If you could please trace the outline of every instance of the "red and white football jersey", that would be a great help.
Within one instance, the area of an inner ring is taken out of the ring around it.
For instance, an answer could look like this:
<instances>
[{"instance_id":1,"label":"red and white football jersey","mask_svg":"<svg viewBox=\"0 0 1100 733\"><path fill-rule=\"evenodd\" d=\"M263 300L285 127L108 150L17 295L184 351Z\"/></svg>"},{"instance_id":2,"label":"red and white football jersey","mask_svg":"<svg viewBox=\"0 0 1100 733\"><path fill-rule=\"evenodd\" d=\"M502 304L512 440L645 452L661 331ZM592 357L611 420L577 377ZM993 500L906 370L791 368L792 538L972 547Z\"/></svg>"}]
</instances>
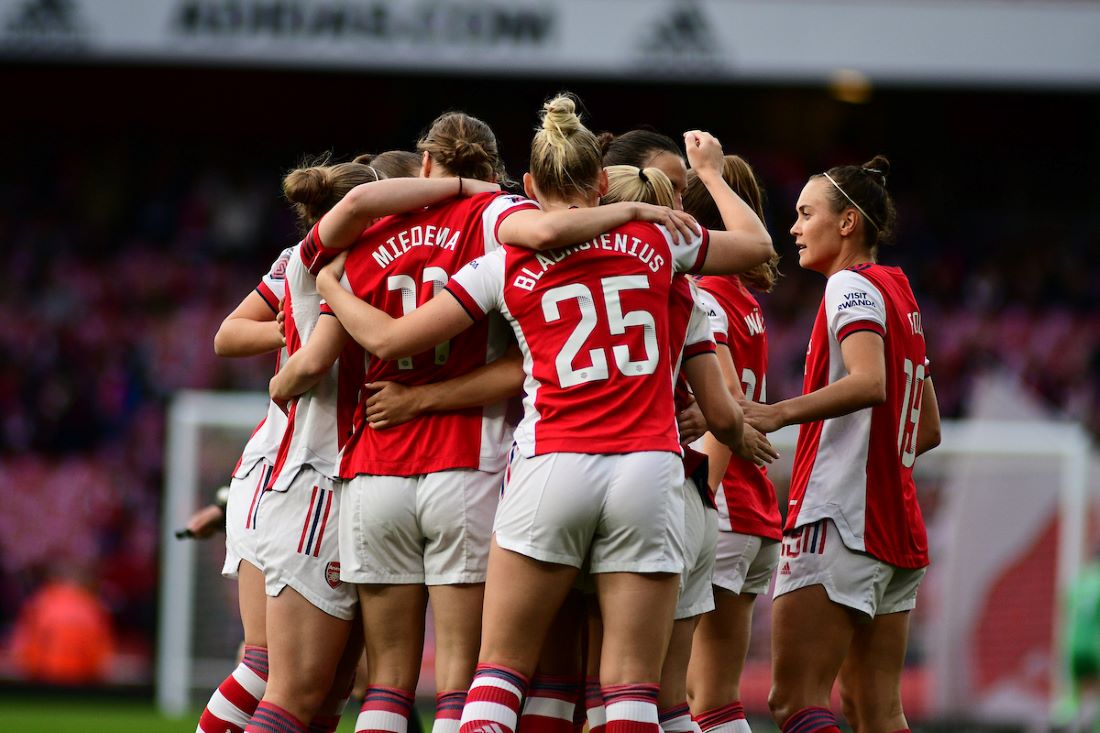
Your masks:
<instances>
[{"instance_id":1,"label":"red and white football jersey","mask_svg":"<svg viewBox=\"0 0 1100 733\"><path fill-rule=\"evenodd\" d=\"M526 375L523 419L515 432L516 447L527 457L556 452L611 454L654 450L680 452L674 420L669 328L669 293L674 273L699 269L705 259L710 234L705 230L686 245L673 246L668 232L656 225L632 222L584 243L543 252L508 246L472 262L453 278L446 288L477 321L493 311L500 311L512 326L522 351Z\"/></svg>"},{"instance_id":2,"label":"red and white football jersey","mask_svg":"<svg viewBox=\"0 0 1100 733\"><path fill-rule=\"evenodd\" d=\"M258 462L264 461L270 465L275 462L280 442L287 425L287 417L277 405L269 401L267 413L252 433L232 474L233 478L244 478ZM296 248L292 247L283 250L256 287L256 291L272 309L276 314L280 310L285 291L285 278L286 268ZM286 348L279 351L276 357L275 372L287 355Z\"/></svg>"},{"instance_id":3,"label":"red and white football jersey","mask_svg":"<svg viewBox=\"0 0 1100 733\"><path fill-rule=\"evenodd\" d=\"M367 230L349 255L345 269L346 285L358 297L398 319L432 298L447 285L451 277L470 261L500 247L497 232L500 222L516 211L537 208L535 203L519 196L491 193L454 199L409 214L384 218ZM355 430L344 451L340 475L347 479L359 474L408 476L453 469L503 470L510 442L505 419L506 403L426 415L396 427L380 431L367 428L365 391L354 420ZM385 380L416 386L457 377L498 358L508 344L507 327L500 318L480 323L431 350L406 358L384 362L360 351L366 362L366 382Z\"/></svg>"},{"instance_id":4,"label":"red and white football jersey","mask_svg":"<svg viewBox=\"0 0 1100 733\"><path fill-rule=\"evenodd\" d=\"M699 304L696 289L691 279L685 275L678 275L674 277L669 299L671 357L674 371L674 406L677 414L690 405L693 397L690 387L681 371L683 362L700 354L715 353L716 347L708 316ZM705 505L715 507L715 500L708 483L706 470L707 456L691 447L683 447L683 460L685 477L694 479Z\"/></svg>"},{"instance_id":5,"label":"red and white football jersey","mask_svg":"<svg viewBox=\"0 0 1100 733\"><path fill-rule=\"evenodd\" d=\"M705 276L697 280L701 302L710 318L716 341L730 349L735 366L740 372L741 385L747 399L759 402L766 402L766 375L768 363L768 349L766 329L758 302L736 276ZM720 530L764 537L777 540L782 536L782 518L779 511L774 486L768 477L766 469L733 454L722 479L721 490L716 493Z\"/></svg>"},{"instance_id":6,"label":"red and white football jersey","mask_svg":"<svg viewBox=\"0 0 1100 733\"><path fill-rule=\"evenodd\" d=\"M287 490L301 469L308 466L328 477L336 477L341 448L350 433L360 387L363 382L363 362L353 350L346 348L338 360L315 386L300 396L291 406L286 427L280 443L270 487L278 492ZM288 354L293 355L308 341L321 316L321 298L316 287L316 276L310 272L303 245L299 245L286 268L286 292L283 300L284 322Z\"/></svg>"},{"instance_id":7,"label":"red and white football jersey","mask_svg":"<svg viewBox=\"0 0 1100 733\"><path fill-rule=\"evenodd\" d=\"M850 334L865 330L880 334L884 339L887 382L887 402L842 417L802 424L795 453L786 530L792 530L828 517L834 521L847 547L867 553L896 567L917 568L929 564L926 533L912 475L923 386L928 370L921 315L906 276L897 268L866 263L831 275L814 326L807 354L804 393L814 392L847 375L839 345Z\"/></svg>"}]
</instances>

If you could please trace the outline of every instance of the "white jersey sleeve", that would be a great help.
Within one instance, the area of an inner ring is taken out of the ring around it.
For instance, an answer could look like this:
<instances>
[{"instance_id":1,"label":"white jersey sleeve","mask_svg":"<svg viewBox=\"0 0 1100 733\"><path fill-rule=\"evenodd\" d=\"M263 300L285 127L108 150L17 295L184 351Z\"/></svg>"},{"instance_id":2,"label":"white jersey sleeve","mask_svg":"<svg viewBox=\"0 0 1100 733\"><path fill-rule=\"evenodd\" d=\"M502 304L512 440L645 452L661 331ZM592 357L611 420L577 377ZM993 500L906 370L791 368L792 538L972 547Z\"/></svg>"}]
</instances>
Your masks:
<instances>
[{"instance_id":1,"label":"white jersey sleeve","mask_svg":"<svg viewBox=\"0 0 1100 733\"><path fill-rule=\"evenodd\" d=\"M709 320L710 327L716 342L725 345L729 340L729 321L727 313L712 294L701 288L695 288L697 305L702 309Z\"/></svg>"},{"instance_id":2,"label":"white jersey sleeve","mask_svg":"<svg viewBox=\"0 0 1100 733\"><path fill-rule=\"evenodd\" d=\"M679 243L663 225L655 225L668 244L672 255L674 272L689 273L699 272L705 261L710 239L709 229L701 228L699 232L691 235L686 242Z\"/></svg>"},{"instance_id":3,"label":"white jersey sleeve","mask_svg":"<svg viewBox=\"0 0 1100 733\"><path fill-rule=\"evenodd\" d=\"M872 330L884 336L886 329L886 312L885 301L880 291L864 276L851 270L841 270L830 277L827 282L825 294L825 310L830 333L839 341L852 332L858 330Z\"/></svg>"},{"instance_id":4,"label":"white jersey sleeve","mask_svg":"<svg viewBox=\"0 0 1100 733\"><path fill-rule=\"evenodd\" d=\"M277 259L273 262L268 271L262 278L256 289L261 296L273 311L278 312L280 304L285 296L285 282L287 265L291 256L295 254L300 244L283 250Z\"/></svg>"},{"instance_id":5,"label":"white jersey sleeve","mask_svg":"<svg viewBox=\"0 0 1100 733\"><path fill-rule=\"evenodd\" d=\"M536 210L540 208L537 203L522 196L506 194L496 197L482 213L483 235L485 246L485 252L488 253L500 248L502 244L498 232L500 224L507 218L518 211L527 210Z\"/></svg>"},{"instance_id":6,"label":"white jersey sleeve","mask_svg":"<svg viewBox=\"0 0 1100 733\"><path fill-rule=\"evenodd\" d=\"M475 321L485 317L488 313L502 310L503 300L506 250L499 248L470 262L451 278L445 288L456 299Z\"/></svg>"},{"instance_id":7,"label":"white jersey sleeve","mask_svg":"<svg viewBox=\"0 0 1100 733\"><path fill-rule=\"evenodd\" d=\"M696 302L693 306L691 315L688 326L685 348L701 344L708 344L713 348L715 341L710 321L706 312Z\"/></svg>"}]
</instances>

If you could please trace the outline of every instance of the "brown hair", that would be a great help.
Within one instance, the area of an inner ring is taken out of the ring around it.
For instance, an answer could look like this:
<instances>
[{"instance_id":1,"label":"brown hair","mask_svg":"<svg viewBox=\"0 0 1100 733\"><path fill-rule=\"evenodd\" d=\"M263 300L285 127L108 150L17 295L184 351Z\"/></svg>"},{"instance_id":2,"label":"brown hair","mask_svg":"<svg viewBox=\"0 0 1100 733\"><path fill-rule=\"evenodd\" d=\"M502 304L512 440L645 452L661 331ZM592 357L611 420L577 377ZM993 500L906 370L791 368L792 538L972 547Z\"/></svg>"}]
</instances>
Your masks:
<instances>
[{"instance_id":1,"label":"brown hair","mask_svg":"<svg viewBox=\"0 0 1100 733\"><path fill-rule=\"evenodd\" d=\"M764 221L764 192L751 166L741 156L725 155L721 176L734 192L751 207L760 219ZM683 194L684 210L695 217L702 226L708 229L724 229L724 225L717 205L694 170L688 172L687 186ZM751 287L762 292L771 292L780 274L778 269L779 255L775 254L768 261L740 274L740 278Z\"/></svg>"},{"instance_id":2,"label":"brown hair","mask_svg":"<svg viewBox=\"0 0 1100 733\"><path fill-rule=\"evenodd\" d=\"M660 169L652 167L643 169L630 165L611 165L604 169L608 177L608 189L601 199L601 203L614 203L624 201L640 202L674 208L675 194L671 181Z\"/></svg>"},{"instance_id":3,"label":"brown hair","mask_svg":"<svg viewBox=\"0 0 1100 733\"><path fill-rule=\"evenodd\" d=\"M828 188L828 197L836 213L849 208L855 209L865 221L864 240L874 256L880 244L892 243L897 217L895 205L886 187L886 181L890 171L890 163L885 156L877 155L861 166L847 165L830 168L827 173L833 182ZM825 174L817 174L811 178L825 177Z\"/></svg>"},{"instance_id":4,"label":"brown hair","mask_svg":"<svg viewBox=\"0 0 1100 733\"><path fill-rule=\"evenodd\" d=\"M290 171L283 179L283 192L287 200L292 203L302 231L308 231L318 220L353 188L360 184L381 180L378 171L369 166L353 162L330 164L330 156L325 155Z\"/></svg>"},{"instance_id":5,"label":"brown hair","mask_svg":"<svg viewBox=\"0 0 1100 733\"><path fill-rule=\"evenodd\" d=\"M419 153L428 152L434 162L442 166L454 176L475 178L480 180L506 182L507 177L498 152L497 140L492 130L485 122L461 112L454 111L441 114L417 143Z\"/></svg>"},{"instance_id":6,"label":"brown hair","mask_svg":"<svg viewBox=\"0 0 1100 733\"><path fill-rule=\"evenodd\" d=\"M532 142L530 164L530 172L540 192L552 197L566 199L578 194L586 196L596 191L602 164L600 145L595 135L583 125L576 111L576 101L570 95L562 94L545 103L541 115L541 122Z\"/></svg>"},{"instance_id":7,"label":"brown hair","mask_svg":"<svg viewBox=\"0 0 1100 733\"><path fill-rule=\"evenodd\" d=\"M364 153L354 158L352 162L370 166L374 168L385 178L411 178L419 176L421 160L419 155L410 151L392 150L377 154Z\"/></svg>"},{"instance_id":8,"label":"brown hair","mask_svg":"<svg viewBox=\"0 0 1100 733\"><path fill-rule=\"evenodd\" d=\"M671 138L651 130L635 129L617 136L609 132L601 133L598 138L601 148L601 153L604 166L621 165L630 165L642 167L655 156L662 153L670 153L683 159L683 153Z\"/></svg>"}]
</instances>

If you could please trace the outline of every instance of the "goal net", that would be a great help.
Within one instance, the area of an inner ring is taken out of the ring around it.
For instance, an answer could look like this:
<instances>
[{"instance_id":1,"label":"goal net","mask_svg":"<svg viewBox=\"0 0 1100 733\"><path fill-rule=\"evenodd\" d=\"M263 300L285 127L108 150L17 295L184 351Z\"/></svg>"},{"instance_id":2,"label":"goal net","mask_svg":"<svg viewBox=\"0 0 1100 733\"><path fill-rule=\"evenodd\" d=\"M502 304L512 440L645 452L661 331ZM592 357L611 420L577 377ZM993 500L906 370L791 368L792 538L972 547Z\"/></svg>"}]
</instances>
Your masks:
<instances>
[{"instance_id":1,"label":"goal net","mask_svg":"<svg viewBox=\"0 0 1100 733\"><path fill-rule=\"evenodd\" d=\"M1064 682L1056 653L1060 619L1056 601L1078 573L1096 534L1095 507L1087 488L1090 442L1081 428L1072 424L1042 420L969 420L944 423L942 445L916 462L917 481L933 559L914 613L903 692L907 712L915 721L960 720L989 723L1045 719ZM219 577L225 547L221 534L207 541L176 541L172 534L227 481L245 441L266 410L266 396L248 393L181 392L175 397L168 418L156 687L159 708L167 714L182 715L201 703L231 670L241 635L235 584ZM749 659L741 685L746 709L764 714L770 679L768 645L770 630L769 599L758 599ZM769 469L784 507L796 430L790 427L771 436L784 457ZM430 653L421 685L431 693Z\"/></svg>"}]
</instances>

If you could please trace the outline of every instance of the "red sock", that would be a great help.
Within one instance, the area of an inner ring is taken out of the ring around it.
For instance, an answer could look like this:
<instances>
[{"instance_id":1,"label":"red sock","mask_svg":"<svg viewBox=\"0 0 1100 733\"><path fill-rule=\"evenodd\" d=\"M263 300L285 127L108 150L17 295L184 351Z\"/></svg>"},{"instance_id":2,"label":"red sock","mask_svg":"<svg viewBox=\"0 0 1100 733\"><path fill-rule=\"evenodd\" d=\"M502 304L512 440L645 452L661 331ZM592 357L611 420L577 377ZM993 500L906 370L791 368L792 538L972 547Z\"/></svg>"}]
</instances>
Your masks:
<instances>
[{"instance_id":1,"label":"red sock","mask_svg":"<svg viewBox=\"0 0 1100 733\"><path fill-rule=\"evenodd\" d=\"M827 708L819 707L807 707L791 715L783 725L781 729L782 733L840 733L837 719Z\"/></svg>"},{"instance_id":2,"label":"red sock","mask_svg":"<svg viewBox=\"0 0 1100 733\"><path fill-rule=\"evenodd\" d=\"M698 730L698 726L692 718L689 707L686 701L682 703L663 710L658 711L660 728L663 733L694 733Z\"/></svg>"},{"instance_id":3,"label":"red sock","mask_svg":"<svg viewBox=\"0 0 1100 733\"><path fill-rule=\"evenodd\" d=\"M268 671L267 648L247 645L241 664L221 684L213 694L201 716L196 733L242 733L255 711L266 690Z\"/></svg>"},{"instance_id":4,"label":"red sock","mask_svg":"<svg viewBox=\"0 0 1100 733\"><path fill-rule=\"evenodd\" d=\"M739 700L724 706L704 711L695 718L703 733L739 733L735 722L746 718L743 707Z\"/></svg>"},{"instance_id":5,"label":"red sock","mask_svg":"<svg viewBox=\"0 0 1100 733\"><path fill-rule=\"evenodd\" d=\"M590 733L605 733L606 721L606 711L600 683L598 677L587 677L586 682L586 695L585 704L587 721Z\"/></svg>"},{"instance_id":6,"label":"red sock","mask_svg":"<svg viewBox=\"0 0 1100 733\"><path fill-rule=\"evenodd\" d=\"M489 664L479 664L476 668L461 718L460 733L515 733L518 726L519 713L528 683L526 677L517 671L499 665Z\"/></svg>"},{"instance_id":7,"label":"red sock","mask_svg":"<svg viewBox=\"0 0 1100 733\"><path fill-rule=\"evenodd\" d=\"M911 729L907 728L905 729L901 729L897 731L893 732L896 733L911 733Z\"/></svg>"},{"instance_id":8,"label":"red sock","mask_svg":"<svg viewBox=\"0 0 1100 733\"><path fill-rule=\"evenodd\" d=\"M660 727L656 701L660 685L643 683L606 686L602 688L607 720L605 733L659 733Z\"/></svg>"},{"instance_id":9,"label":"red sock","mask_svg":"<svg viewBox=\"0 0 1100 733\"><path fill-rule=\"evenodd\" d=\"M355 727L356 733L383 731L391 733L406 733L414 697L412 692L399 689L377 686L369 686L365 694Z\"/></svg>"},{"instance_id":10,"label":"red sock","mask_svg":"<svg viewBox=\"0 0 1100 733\"><path fill-rule=\"evenodd\" d=\"M250 722L245 729L246 733L306 733L306 725L284 709L280 707L267 702L261 702L257 707Z\"/></svg>"},{"instance_id":11,"label":"red sock","mask_svg":"<svg viewBox=\"0 0 1100 733\"><path fill-rule=\"evenodd\" d=\"M573 733L574 710L581 681L574 677L537 674L531 680L519 720L519 733Z\"/></svg>"},{"instance_id":12,"label":"red sock","mask_svg":"<svg viewBox=\"0 0 1100 733\"><path fill-rule=\"evenodd\" d=\"M458 733L463 709L467 696L467 690L457 690L438 693L436 697L436 708L435 719L432 729L432 733Z\"/></svg>"}]
</instances>

